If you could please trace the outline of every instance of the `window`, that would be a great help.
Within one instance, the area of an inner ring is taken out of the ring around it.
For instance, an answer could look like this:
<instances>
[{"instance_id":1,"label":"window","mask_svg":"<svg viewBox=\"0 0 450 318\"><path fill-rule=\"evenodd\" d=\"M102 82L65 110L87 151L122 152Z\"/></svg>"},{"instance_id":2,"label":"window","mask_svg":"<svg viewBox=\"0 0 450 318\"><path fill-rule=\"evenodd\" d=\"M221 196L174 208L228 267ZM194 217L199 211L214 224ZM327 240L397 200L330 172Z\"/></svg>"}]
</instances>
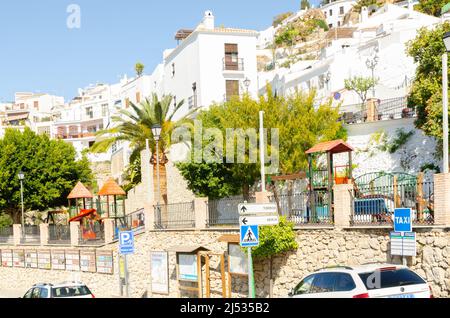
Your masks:
<instances>
[{"instance_id":1,"label":"window","mask_svg":"<svg viewBox=\"0 0 450 318\"><path fill-rule=\"evenodd\" d=\"M141 99L140 92L136 92L136 103L140 103Z\"/></svg>"},{"instance_id":2,"label":"window","mask_svg":"<svg viewBox=\"0 0 450 318\"><path fill-rule=\"evenodd\" d=\"M52 296L55 298L62 298L66 297L83 296L90 295L91 293L89 289L85 286L75 286L73 287L67 287L53 288L52 291Z\"/></svg>"},{"instance_id":3,"label":"window","mask_svg":"<svg viewBox=\"0 0 450 318\"><path fill-rule=\"evenodd\" d=\"M400 269L398 270L394 270L380 271L379 274L380 280L379 284L376 284L376 273L374 272L359 274L360 277L363 282L368 290L383 288L388 288L400 286L410 285L427 284L420 276L413 272L407 269Z\"/></svg>"},{"instance_id":4,"label":"window","mask_svg":"<svg viewBox=\"0 0 450 318\"><path fill-rule=\"evenodd\" d=\"M329 15L331 18L333 11L332 13L332 9L330 9L329 11Z\"/></svg>"},{"instance_id":5,"label":"window","mask_svg":"<svg viewBox=\"0 0 450 318\"><path fill-rule=\"evenodd\" d=\"M40 291L40 298L48 298L48 289L46 288L41 288Z\"/></svg>"},{"instance_id":6,"label":"window","mask_svg":"<svg viewBox=\"0 0 450 318\"><path fill-rule=\"evenodd\" d=\"M356 286L351 275L343 273L336 273L336 279L335 284L334 291L338 292L342 292L351 291L356 288Z\"/></svg>"},{"instance_id":7,"label":"window","mask_svg":"<svg viewBox=\"0 0 450 318\"><path fill-rule=\"evenodd\" d=\"M37 109L39 108L39 101L34 101L34 108Z\"/></svg>"},{"instance_id":8,"label":"window","mask_svg":"<svg viewBox=\"0 0 450 318\"><path fill-rule=\"evenodd\" d=\"M316 274L314 279L313 284L311 287L311 293L324 293L331 292L334 290L334 286L336 277L335 273L323 273L319 274Z\"/></svg>"},{"instance_id":9,"label":"window","mask_svg":"<svg viewBox=\"0 0 450 318\"><path fill-rule=\"evenodd\" d=\"M239 60L238 56L239 54L238 49L238 45L236 44L225 44L225 55L224 66L224 70L239 70Z\"/></svg>"},{"instance_id":10,"label":"window","mask_svg":"<svg viewBox=\"0 0 450 318\"><path fill-rule=\"evenodd\" d=\"M34 289L31 289L27 291L23 298L31 298L33 290Z\"/></svg>"},{"instance_id":11,"label":"window","mask_svg":"<svg viewBox=\"0 0 450 318\"><path fill-rule=\"evenodd\" d=\"M295 287L293 293L295 295L299 295L306 294L310 293L311 286L314 279L315 275L311 275L306 278Z\"/></svg>"},{"instance_id":12,"label":"window","mask_svg":"<svg viewBox=\"0 0 450 318\"><path fill-rule=\"evenodd\" d=\"M129 98L126 98L125 101L125 106L127 109L130 105L130 101Z\"/></svg>"},{"instance_id":13,"label":"window","mask_svg":"<svg viewBox=\"0 0 450 318\"><path fill-rule=\"evenodd\" d=\"M86 110L86 116L91 119L93 118L93 108L91 107L87 107Z\"/></svg>"},{"instance_id":14,"label":"window","mask_svg":"<svg viewBox=\"0 0 450 318\"><path fill-rule=\"evenodd\" d=\"M172 77L176 76L175 75L175 63L172 63Z\"/></svg>"},{"instance_id":15,"label":"window","mask_svg":"<svg viewBox=\"0 0 450 318\"><path fill-rule=\"evenodd\" d=\"M330 29L331 28L333 27L333 24L330 24L328 25Z\"/></svg>"},{"instance_id":16,"label":"window","mask_svg":"<svg viewBox=\"0 0 450 318\"><path fill-rule=\"evenodd\" d=\"M344 8L342 5L340 8L340 15L343 15L344 13Z\"/></svg>"},{"instance_id":17,"label":"window","mask_svg":"<svg viewBox=\"0 0 450 318\"><path fill-rule=\"evenodd\" d=\"M40 298L40 288L34 288L32 294L31 298Z\"/></svg>"},{"instance_id":18,"label":"window","mask_svg":"<svg viewBox=\"0 0 450 318\"><path fill-rule=\"evenodd\" d=\"M108 104L102 104L102 117L106 117L108 114Z\"/></svg>"},{"instance_id":19,"label":"window","mask_svg":"<svg viewBox=\"0 0 450 318\"><path fill-rule=\"evenodd\" d=\"M339 20L338 22L338 27L342 26L341 25L341 22Z\"/></svg>"},{"instance_id":20,"label":"window","mask_svg":"<svg viewBox=\"0 0 450 318\"><path fill-rule=\"evenodd\" d=\"M226 80L226 100L229 101L230 101L233 96L239 96L239 81L235 80Z\"/></svg>"}]
</instances>

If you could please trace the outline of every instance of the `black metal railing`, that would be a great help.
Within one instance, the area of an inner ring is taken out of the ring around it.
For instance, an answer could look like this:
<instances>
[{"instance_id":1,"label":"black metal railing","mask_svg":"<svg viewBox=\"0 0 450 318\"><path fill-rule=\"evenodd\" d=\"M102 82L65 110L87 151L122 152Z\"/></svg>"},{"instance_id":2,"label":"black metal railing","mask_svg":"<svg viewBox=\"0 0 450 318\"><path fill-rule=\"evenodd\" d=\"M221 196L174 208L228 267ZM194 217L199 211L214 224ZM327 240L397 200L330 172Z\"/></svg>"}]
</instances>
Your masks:
<instances>
[{"instance_id":1,"label":"black metal railing","mask_svg":"<svg viewBox=\"0 0 450 318\"><path fill-rule=\"evenodd\" d=\"M49 238L48 240L49 244L61 244L65 245L71 243L71 240L70 225L54 225L52 224L48 226Z\"/></svg>"},{"instance_id":2,"label":"black metal railing","mask_svg":"<svg viewBox=\"0 0 450 318\"><path fill-rule=\"evenodd\" d=\"M40 244L40 227L36 225L32 226L28 226L24 226L22 230L21 241L20 239L21 244Z\"/></svg>"},{"instance_id":3,"label":"black metal railing","mask_svg":"<svg viewBox=\"0 0 450 318\"><path fill-rule=\"evenodd\" d=\"M277 203L279 215L284 216L290 221L298 225L330 225L334 224L331 208L329 195L327 191L323 190L311 192L306 192L296 193L289 195L278 195L277 197L273 196L269 199L274 203Z\"/></svg>"},{"instance_id":4,"label":"black metal railing","mask_svg":"<svg viewBox=\"0 0 450 318\"><path fill-rule=\"evenodd\" d=\"M145 231L145 209L141 209L127 215L123 218L119 218L115 219L115 226L114 239L117 240L118 238L118 232L123 230L128 231L132 230L135 234L139 234Z\"/></svg>"},{"instance_id":5,"label":"black metal railing","mask_svg":"<svg viewBox=\"0 0 450 318\"><path fill-rule=\"evenodd\" d=\"M81 224L79 231L79 244L82 245L101 245L105 243L105 238L104 223L96 222L93 223L88 226L82 225Z\"/></svg>"},{"instance_id":6,"label":"black metal railing","mask_svg":"<svg viewBox=\"0 0 450 318\"><path fill-rule=\"evenodd\" d=\"M155 229L165 229L188 228L195 228L195 218L194 201L190 202L171 204L166 205L154 206L155 216Z\"/></svg>"},{"instance_id":7,"label":"black metal railing","mask_svg":"<svg viewBox=\"0 0 450 318\"><path fill-rule=\"evenodd\" d=\"M223 70L226 71L244 71L244 59L242 58L238 58L238 59L234 61L223 58Z\"/></svg>"},{"instance_id":8,"label":"black metal railing","mask_svg":"<svg viewBox=\"0 0 450 318\"><path fill-rule=\"evenodd\" d=\"M9 226L7 227L0 227L0 244L11 244L14 242L13 227L14 226Z\"/></svg>"},{"instance_id":9,"label":"black metal railing","mask_svg":"<svg viewBox=\"0 0 450 318\"><path fill-rule=\"evenodd\" d=\"M351 225L392 225L394 212L396 208L410 208L412 212L413 223L417 225L434 225L434 182L406 183L380 185L376 186L370 185L359 185L357 189L351 191L352 200Z\"/></svg>"},{"instance_id":10,"label":"black metal railing","mask_svg":"<svg viewBox=\"0 0 450 318\"><path fill-rule=\"evenodd\" d=\"M367 105L361 104L357 104L341 106L340 110L341 114L340 120L347 124L352 124L364 122L369 120L374 121L389 120L405 118L411 118L416 117L416 109L408 107L407 97L398 97L400 98L395 98L383 100L379 100L375 105L374 113L372 114L373 118L368 118L368 112Z\"/></svg>"},{"instance_id":11,"label":"black metal railing","mask_svg":"<svg viewBox=\"0 0 450 318\"><path fill-rule=\"evenodd\" d=\"M239 205L245 202L250 203L256 203L256 197L251 197L247 200L246 200L241 196L237 197L232 197L215 200L208 200L208 210L207 225L208 227L221 226L231 225L232 226L239 226L239 213L238 209Z\"/></svg>"}]
</instances>

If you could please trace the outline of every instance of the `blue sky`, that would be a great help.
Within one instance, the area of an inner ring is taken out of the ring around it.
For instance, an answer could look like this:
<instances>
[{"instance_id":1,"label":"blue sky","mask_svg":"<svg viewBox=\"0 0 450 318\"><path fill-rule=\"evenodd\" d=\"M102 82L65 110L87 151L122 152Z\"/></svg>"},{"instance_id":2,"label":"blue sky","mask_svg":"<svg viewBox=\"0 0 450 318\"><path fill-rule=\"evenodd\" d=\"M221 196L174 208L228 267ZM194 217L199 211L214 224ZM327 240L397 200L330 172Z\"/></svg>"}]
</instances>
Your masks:
<instances>
[{"instance_id":1,"label":"blue sky","mask_svg":"<svg viewBox=\"0 0 450 318\"><path fill-rule=\"evenodd\" d=\"M270 26L274 16L282 12L299 10L300 0L167 0L163 1L145 0L41 0L37 1L23 0L13 1L0 1L0 101L12 101L15 91L47 92L70 99L77 95L77 89L97 82L116 83L122 74L134 75L134 64L139 60L146 65L145 73L151 73L156 65L162 60L162 50L176 46L174 35L179 28L193 28L202 20L204 10L211 9L215 16L217 25L262 30ZM66 8L71 4L78 4L81 9L81 29L68 29L66 23L69 14ZM318 0L313 0L312 4L317 4Z\"/></svg>"}]
</instances>

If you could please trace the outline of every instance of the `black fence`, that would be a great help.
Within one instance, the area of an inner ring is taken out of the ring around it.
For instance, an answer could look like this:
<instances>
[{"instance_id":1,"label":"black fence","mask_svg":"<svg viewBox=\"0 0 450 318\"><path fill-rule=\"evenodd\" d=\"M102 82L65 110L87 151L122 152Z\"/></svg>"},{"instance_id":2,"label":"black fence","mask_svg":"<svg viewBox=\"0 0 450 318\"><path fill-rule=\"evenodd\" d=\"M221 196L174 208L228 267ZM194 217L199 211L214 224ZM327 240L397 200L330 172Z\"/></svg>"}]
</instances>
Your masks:
<instances>
[{"instance_id":1,"label":"black fence","mask_svg":"<svg viewBox=\"0 0 450 318\"><path fill-rule=\"evenodd\" d=\"M223 226L239 226L239 210L238 212L239 205L245 202L250 203L256 203L256 197L251 197L247 200L246 200L241 196L237 197L232 197L208 201L208 210L207 225L208 227Z\"/></svg>"},{"instance_id":2,"label":"black fence","mask_svg":"<svg viewBox=\"0 0 450 318\"><path fill-rule=\"evenodd\" d=\"M105 238L104 223L96 222L94 222L87 225L81 225L79 231L79 244L82 245L103 245L105 242Z\"/></svg>"},{"instance_id":3,"label":"black fence","mask_svg":"<svg viewBox=\"0 0 450 318\"><path fill-rule=\"evenodd\" d=\"M195 218L194 201L190 202L171 204L166 205L154 206L155 216L155 229L170 229L191 228L195 228Z\"/></svg>"},{"instance_id":4,"label":"black fence","mask_svg":"<svg viewBox=\"0 0 450 318\"><path fill-rule=\"evenodd\" d=\"M25 226L22 228L21 243L22 244L28 244L39 245L40 243L40 227L36 225L32 225L34 226Z\"/></svg>"},{"instance_id":5,"label":"black fence","mask_svg":"<svg viewBox=\"0 0 450 318\"><path fill-rule=\"evenodd\" d=\"M145 231L145 209L141 209L129 214L122 218L115 219L115 226L114 239L117 240L119 231L130 231L132 230L135 234L139 234Z\"/></svg>"},{"instance_id":6,"label":"black fence","mask_svg":"<svg viewBox=\"0 0 450 318\"><path fill-rule=\"evenodd\" d=\"M54 244L69 245L71 242L71 240L70 225L58 225L50 224L48 228L49 235L49 239L48 240L49 244Z\"/></svg>"},{"instance_id":7,"label":"black fence","mask_svg":"<svg viewBox=\"0 0 450 318\"><path fill-rule=\"evenodd\" d=\"M313 192L308 192L294 193L290 195L283 195L273 196L270 198L272 203L277 203L278 211L281 216L285 216L288 220L299 226L302 225L333 225L333 218L330 201L329 194L327 191L319 191L317 190Z\"/></svg>"},{"instance_id":8,"label":"black fence","mask_svg":"<svg viewBox=\"0 0 450 318\"><path fill-rule=\"evenodd\" d=\"M409 183L391 184L374 186L372 185L359 186L356 190L351 190L352 202L351 225L393 225L393 216L396 208L410 208L412 211L413 224L418 225L434 225L434 182L429 182L413 183Z\"/></svg>"},{"instance_id":9,"label":"black fence","mask_svg":"<svg viewBox=\"0 0 450 318\"><path fill-rule=\"evenodd\" d=\"M389 120L405 118L412 118L417 116L415 108L408 108L407 97L398 97L400 98L395 98L383 100L379 100L375 105L374 113L372 114L373 118L369 118L369 113L366 105L362 104L357 104L342 106L340 110L341 114L340 120L347 124L353 124L365 122L369 120L374 121Z\"/></svg>"},{"instance_id":10,"label":"black fence","mask_svg":"<svg viewBox=\"0 0 450 318\"><path fill-rule=\"evenodd\" d=\"M13 244L14 242L13 230L13 226L8 226L10 227L0 227L0 244Z\"/></svg>"}]
</instances>

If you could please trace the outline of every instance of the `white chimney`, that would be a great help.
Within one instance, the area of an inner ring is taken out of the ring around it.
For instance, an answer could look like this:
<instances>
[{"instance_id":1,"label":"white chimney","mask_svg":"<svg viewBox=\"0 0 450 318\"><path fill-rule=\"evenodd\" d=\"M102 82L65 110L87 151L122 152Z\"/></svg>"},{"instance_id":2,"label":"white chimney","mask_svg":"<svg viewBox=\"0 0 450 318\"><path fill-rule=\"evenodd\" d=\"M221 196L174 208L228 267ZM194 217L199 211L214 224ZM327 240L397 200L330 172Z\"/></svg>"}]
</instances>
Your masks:
<instances>
[{"instance_id":1,"label":"white chimney","mask_svg":"<svg viewBox=\"0 0 450 318\"><path fill-rule=\"evenodd\" d=\"M213 11L206 11L204 17L204 18L202 22L203 26L207 29L212 30L215 28L215 19L212 12Z\"/></svg>"},{"instance_id":2,"label":"white chimney","mask_svg":"<svg viewBox=\"0 0 450 318\"><path fill-rule=\"evenodd\" d=\"M366 7L362 7L361 9L361 13L360 17L361 23L362 23L368 20L368 8Z\"/></svg>"}]
</instances>

